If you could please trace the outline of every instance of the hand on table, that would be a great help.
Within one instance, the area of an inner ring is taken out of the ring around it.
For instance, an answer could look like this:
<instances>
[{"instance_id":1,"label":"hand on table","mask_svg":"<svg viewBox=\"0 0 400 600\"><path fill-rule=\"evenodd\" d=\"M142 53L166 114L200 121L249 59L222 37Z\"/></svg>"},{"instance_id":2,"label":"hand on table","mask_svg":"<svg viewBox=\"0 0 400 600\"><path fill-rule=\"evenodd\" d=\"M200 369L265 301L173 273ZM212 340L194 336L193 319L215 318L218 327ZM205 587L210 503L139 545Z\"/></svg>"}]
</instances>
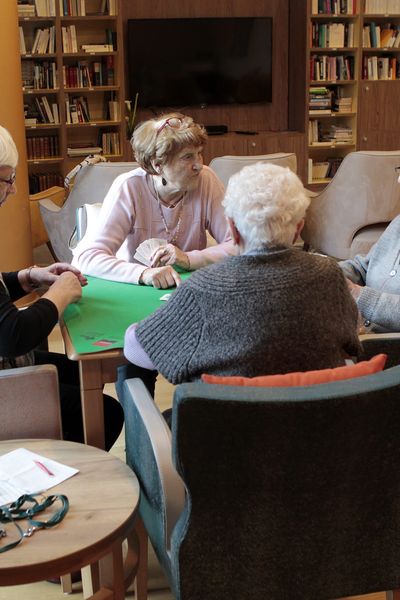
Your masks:
<instances>
[{"instance_id":1,"label":"hand on table","mask_svg":"<svg viewBox=\"0 0 400 600\"><path fill-rule=\"evenodd\" d=\"M58 262L44 268L36 267L31 268L30 273L30 277L33 283L42 286L50 286L64 273L70 272L79 282L80 286L84 286L88 284L86 277L75 267L68 263L62 263Z\"/></svg>"},{"instance_id":2,"label":"hand on table","mask_svg":"<svg viewBox=\"0 0 400 600\"><path fill-rule=\"evenodd\" d=\"M176 265L182 268L189 270L190 268L190 262L187 254L172 244L168 244L161 247L155 251L151 258L151 267L157 267L169 265Z\"/></svg>"},{"instance_id":3,"label":"hand on table","mask_svg":"<svg viewBox=\"0 0 400 600\"><path fill-rule=\"evenodd\" d=\"M145 285L151 285L155 287L155 288L164 289L180 285L181 279L178 273L170 266L163 266L165 267L152 268L148 268L143 271L139 280L139 283L143 283Z\"/></svg>"}]
</instances>

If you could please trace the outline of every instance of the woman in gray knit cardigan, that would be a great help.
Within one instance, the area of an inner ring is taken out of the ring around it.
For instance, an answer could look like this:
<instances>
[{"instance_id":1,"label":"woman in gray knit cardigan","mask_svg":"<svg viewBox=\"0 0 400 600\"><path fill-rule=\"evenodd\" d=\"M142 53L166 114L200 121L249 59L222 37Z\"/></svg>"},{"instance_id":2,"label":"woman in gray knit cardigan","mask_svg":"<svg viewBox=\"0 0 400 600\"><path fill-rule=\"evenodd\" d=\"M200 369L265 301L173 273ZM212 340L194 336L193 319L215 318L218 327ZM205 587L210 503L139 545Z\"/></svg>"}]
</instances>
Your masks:
<instances>
[{"instance_id":1,"label":"woman in gray knit cardigan","mask_svg":"<svg viewBox=\"0 0 400 600\"><path fill-rule=\"evenodd\" d=\"M240 254L197 271L175 291L167 303L145 320L131 326L126 332L124 353L128 360L146 369L157 369L174 384L199 378L202 373L251 376L334 367L343 364L346 355L357 356L360 348L357 333L357 308L348 289L344 275L334 260L306 253L292 246L301 232L309 200L299 178L287 168L265 163L259 163L246 167L231 177L223 203L233 238Z\"/></svg>"}]
</instances>

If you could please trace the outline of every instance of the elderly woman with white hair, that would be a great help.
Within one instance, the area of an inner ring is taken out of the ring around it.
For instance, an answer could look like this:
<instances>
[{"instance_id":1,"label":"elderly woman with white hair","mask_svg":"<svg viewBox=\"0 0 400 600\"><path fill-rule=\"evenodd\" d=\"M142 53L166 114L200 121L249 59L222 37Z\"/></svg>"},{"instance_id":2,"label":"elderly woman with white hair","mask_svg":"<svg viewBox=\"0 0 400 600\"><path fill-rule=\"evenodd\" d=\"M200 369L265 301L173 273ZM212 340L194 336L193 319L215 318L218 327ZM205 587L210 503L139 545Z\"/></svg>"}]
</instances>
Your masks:
<instances>
[{"instance_id":1,"label":"elderly woman with white hair","mask_svg":"<svg viewBox=\"0 0 400 600\"><path fill-rule=\"evenodd\" d=\"M252 376L337 367L343 364L346 356L358 356L360 349L357 333L357 308L348 290L344 276L334 260L306 253L293 246L301 231L309 201L300 179L287 168L265 163L258 163L244 168L230 179L223 204L234 242L239 250L239 255L199 270L180 286L165 305L141 322L130 326L126 333L124 352L129 361L148 369L157 369L173 384L198 379L203 374Z\"/></svg>"},{"instance_id":2,"label":"elderly woman with white hair","mask_svg":"<svg viewBox=\"0 0 400 600\"><path fill-rule=\"evenodd\" d=\"M60 385L62 426L64 439L80 442L84 441L80 394L78 364L72 362L63 354L49 352L37 349L47 338L68 304L78 301L82 295L81 287L87 284L87 280L78 269L66 263L56 263L46 267L31 266L16 272L0 272L0 369L16 368L36 364L53 364L57 367ZM18 159L18 151L10 134L5 128L0 126L0 207L4 204L8 197L16 192L16 170ZM106 449L111 447L121 431L123 423L123 415L119 402L108 396L104 396L104 405L106 432ZM23 311L18 311L13 302L39 287L46 288L42 296ZM2 213L1 218L6 218L6 213Z\"/></svg>"}]
</instances>

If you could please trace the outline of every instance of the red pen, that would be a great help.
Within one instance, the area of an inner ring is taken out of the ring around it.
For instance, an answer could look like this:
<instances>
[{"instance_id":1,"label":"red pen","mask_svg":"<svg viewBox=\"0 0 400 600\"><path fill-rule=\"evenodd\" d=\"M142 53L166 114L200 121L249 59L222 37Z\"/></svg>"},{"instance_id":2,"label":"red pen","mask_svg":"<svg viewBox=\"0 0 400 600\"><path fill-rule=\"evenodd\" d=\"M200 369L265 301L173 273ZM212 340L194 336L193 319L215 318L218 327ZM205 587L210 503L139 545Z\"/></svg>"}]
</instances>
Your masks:
<instances>
[{"instance_id":1,"label":"red pen","mask_svg":"<svg viewBox=\"0 0 400 600\"><path fill-rule=\"evenodd\" d=\"M34 460L35 465L37 466L43 471L50 476L55 476L53 472L52 472L41 462L37 460Z\"/></svg>"}]
</instances>

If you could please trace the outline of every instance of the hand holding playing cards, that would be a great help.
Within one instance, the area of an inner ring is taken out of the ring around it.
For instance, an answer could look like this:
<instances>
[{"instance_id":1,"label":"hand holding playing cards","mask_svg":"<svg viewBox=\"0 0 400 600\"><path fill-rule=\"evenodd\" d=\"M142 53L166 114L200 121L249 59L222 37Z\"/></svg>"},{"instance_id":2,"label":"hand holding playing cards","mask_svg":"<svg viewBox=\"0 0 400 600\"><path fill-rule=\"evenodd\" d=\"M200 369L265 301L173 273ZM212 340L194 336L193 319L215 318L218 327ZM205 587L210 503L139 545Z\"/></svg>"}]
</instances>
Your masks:
<instances>
[{"instance_id":1,"label":"hand holding playing cards","mask_svg":"<svg viewBox=\"0 0 400 600\"><path fill-rule=\"evenodd\" d=\"M187 254L172 244L168 244L164 246L157 249L153 254L151 258L151 266L154 267L170 265L176 265L184 269L189 270L190 268L190 263Z\"/></svg>"}]
</instances>

